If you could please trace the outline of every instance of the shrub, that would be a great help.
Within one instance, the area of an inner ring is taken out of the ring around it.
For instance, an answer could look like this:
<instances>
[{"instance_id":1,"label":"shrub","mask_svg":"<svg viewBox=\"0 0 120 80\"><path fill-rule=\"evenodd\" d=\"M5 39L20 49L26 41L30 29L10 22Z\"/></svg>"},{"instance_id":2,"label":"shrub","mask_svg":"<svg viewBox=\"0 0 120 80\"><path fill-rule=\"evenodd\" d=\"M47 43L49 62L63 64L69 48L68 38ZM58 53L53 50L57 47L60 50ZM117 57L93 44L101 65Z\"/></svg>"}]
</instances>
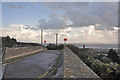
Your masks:
<instances>
[{"instance_id":1,"label":"shrub","mask_svg":"<svg viewBox=\"0 0 120 80\"><path fill-rule=\"evenodd\" d=\"M47 49L50 50L61 50L65 47L64 46L63 44L58 45L50 44L48 46L47 44Z\"/></svg>"},{"instance_id":2,"label":"shrub","mask_svg":"<svg viewBox=\"0 0 120 80\"><path fill-rule=\"evenodd\" d=\"M120 65L118 63L114 63L112 62L108 64L109 63L104 63L97 59L92 58L94 57L89 56L86 60L85 63L95 72L99 75L102 79L111 78L112 80L119 79L120 71Z\"/></svg>"},{"instance_id":3,"label":"shrub","mask_svg":"<svg viewBox=\"0 0 120 80\"><path fill-rule=\"evenodd\" d=\"M119 57L116 52L115 50L111 49L110 49L108 53L108 57L113 61L119 63L120 63Z\"/></svg>"}]
</instances>

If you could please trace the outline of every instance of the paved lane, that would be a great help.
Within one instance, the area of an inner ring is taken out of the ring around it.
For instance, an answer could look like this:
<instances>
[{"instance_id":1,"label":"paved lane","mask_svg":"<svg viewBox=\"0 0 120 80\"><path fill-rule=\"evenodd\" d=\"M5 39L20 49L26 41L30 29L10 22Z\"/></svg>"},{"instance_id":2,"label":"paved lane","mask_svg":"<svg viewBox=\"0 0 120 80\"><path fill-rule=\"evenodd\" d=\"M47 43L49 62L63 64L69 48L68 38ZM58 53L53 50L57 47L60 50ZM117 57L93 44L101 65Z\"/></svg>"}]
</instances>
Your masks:
<instances>
[{"instance_id":1,"label":"paved lane","mask_svg":"<svg viewBox=\"0 0 120 80\"><path fill-rule=\"evenodd\" d=\"M4 74L4 78L35 78L42 75L46 72L47 72L51 63L57 58L59 51L55 50L49 50L45 52L41 52L32 56L29 57L17 62L6 65L5 71Z\"/></svg>"}]
</instances>

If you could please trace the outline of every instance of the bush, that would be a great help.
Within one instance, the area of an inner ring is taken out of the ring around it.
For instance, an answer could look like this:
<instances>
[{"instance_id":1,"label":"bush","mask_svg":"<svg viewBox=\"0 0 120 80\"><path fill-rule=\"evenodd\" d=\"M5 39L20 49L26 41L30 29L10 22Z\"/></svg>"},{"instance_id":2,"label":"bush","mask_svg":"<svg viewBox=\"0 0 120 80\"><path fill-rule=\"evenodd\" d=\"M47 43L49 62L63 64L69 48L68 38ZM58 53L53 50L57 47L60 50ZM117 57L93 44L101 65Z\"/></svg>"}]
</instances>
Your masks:
<instances>
[{"instance_id":1,"label":"bush","mask_svg":"<svg viewBox=\"0 0 120 80\"><path fill-rule=\"evenodd\" d=\"M73 53L78 54L79 54L79 48L73 45L67 45L67 46Z\"/></svg>"},{"instance_id":2,"label":"bush","mask_svg":"<svg viewBox=\"0 0 120 80\"><path fill-rule=\"evenodd\" d=\"M63 44L59 45L49 44L48 46L47 44L47 49L50 50L61 50L65 47L64 46Z\"/></svg>"},{"instance_id":3,"label":"bush","mask_svg":"<svg viewBox=\"0 0 120 80\"><path fill-rule=\"evenodd\" d=\"M115 50L111 49L110 49L108 53L108 57L113 61L119 63L120 63L119 57L116 52Z\"/></svg>"},{"instance_id":4,"label":"bush","mask_svg":"<svg viewBox=\"0 0 120 80\"><path fill-rule=\"evenodd\" d=\"M85 62L89 67L103 79L110 78L112 78L112 80L119 79L120 73L120 65L117 63L115 63L111 62L110 64L101 62L100 60L96 59L95 59L92 57L88 57Z\"/></svg>"}]
</instances>

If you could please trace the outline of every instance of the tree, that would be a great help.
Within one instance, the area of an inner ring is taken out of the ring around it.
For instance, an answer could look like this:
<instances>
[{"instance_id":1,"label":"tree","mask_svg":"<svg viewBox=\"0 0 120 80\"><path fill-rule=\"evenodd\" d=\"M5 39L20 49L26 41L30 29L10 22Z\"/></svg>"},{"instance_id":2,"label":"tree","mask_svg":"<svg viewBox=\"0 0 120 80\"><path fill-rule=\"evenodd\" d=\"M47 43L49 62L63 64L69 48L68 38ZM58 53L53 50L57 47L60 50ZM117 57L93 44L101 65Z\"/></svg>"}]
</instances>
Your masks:
<instances>
[{"instance_id":1,"label":"tree","mask_svg":"<svg viewBox=\"0 0 120 80\"><path fill-rule=\"evenodd\" d=\"M115 50L111 49L110 49L108 53L108 57L113 61L119 63L120 59L119 61L119 56L117 54Z\"/></svg>"}]
</instances>

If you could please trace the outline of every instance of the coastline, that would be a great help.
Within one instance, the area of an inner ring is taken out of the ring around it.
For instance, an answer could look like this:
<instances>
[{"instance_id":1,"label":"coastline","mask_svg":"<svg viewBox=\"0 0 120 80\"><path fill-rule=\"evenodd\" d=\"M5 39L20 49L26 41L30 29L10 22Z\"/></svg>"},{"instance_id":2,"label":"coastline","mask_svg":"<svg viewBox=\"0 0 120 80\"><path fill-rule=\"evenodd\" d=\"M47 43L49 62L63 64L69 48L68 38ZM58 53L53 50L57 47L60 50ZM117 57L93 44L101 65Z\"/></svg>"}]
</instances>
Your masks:
<instances>
[{"instance_id":1,"label":"coastline","mask_svg":"<svg viewBox=\"0 0 120 80\"><path fill-rule=\"evenodd\" d=\"M74 45L80 48L84 47L82 46L85 45L86 47L86 48L99 49L107 49L105 50L109 49L114 48L112 49L118 50L118 44L73 44Z\"/></svg>"}]
</instances>

